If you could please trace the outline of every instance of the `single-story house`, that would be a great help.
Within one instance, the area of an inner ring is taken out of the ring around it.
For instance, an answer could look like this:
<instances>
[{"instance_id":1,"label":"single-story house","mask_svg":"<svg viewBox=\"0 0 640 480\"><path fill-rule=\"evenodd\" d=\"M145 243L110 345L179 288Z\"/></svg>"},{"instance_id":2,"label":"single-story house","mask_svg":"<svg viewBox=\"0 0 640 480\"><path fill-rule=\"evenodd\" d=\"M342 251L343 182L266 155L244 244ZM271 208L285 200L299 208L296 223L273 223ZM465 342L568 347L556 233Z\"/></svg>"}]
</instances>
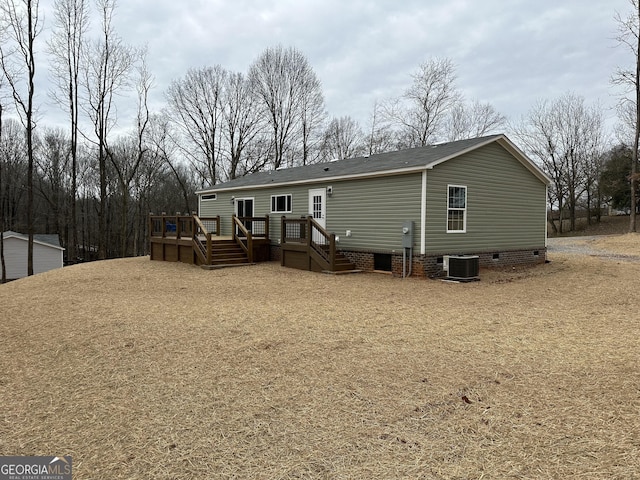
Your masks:
<instances>
[{"instance_id":1,"label":"single-story house","mask_svg":"<svg viewBox=\"0 0 640 480\"><path fill-rule=\"evenodd\" d=\"M4 245L4 254L7 278L9 280L19 279L27 276L28 266L28 235L10 231L2 232ZM64 248L61 248L58 234L35 234L33 244L33 266L34 274L45 272L57 268L62 268L63 264L63 256Z\"/></svg>"},{"instance_id":2,"label":"single-story house","mask_svg":"<svg viewBox=\"0 0 640 480\"><path fill-rule=\"evenodd\" d=\"M200 217L219 217L219 235L232 235L234 216L243 217L270 216L268 233L271 260L282 259L285 252L281 218L294 219L310 216L327 231L335 234L336 249L351 261L356 268L368 271L383 270L405 275L430 276L441 274L449 255L478 256L480 266L542 263L546 260L546 228L548 176L504 135L500 134L318 164L255 173L197 191Z\"/></svg>"}]
</instances>

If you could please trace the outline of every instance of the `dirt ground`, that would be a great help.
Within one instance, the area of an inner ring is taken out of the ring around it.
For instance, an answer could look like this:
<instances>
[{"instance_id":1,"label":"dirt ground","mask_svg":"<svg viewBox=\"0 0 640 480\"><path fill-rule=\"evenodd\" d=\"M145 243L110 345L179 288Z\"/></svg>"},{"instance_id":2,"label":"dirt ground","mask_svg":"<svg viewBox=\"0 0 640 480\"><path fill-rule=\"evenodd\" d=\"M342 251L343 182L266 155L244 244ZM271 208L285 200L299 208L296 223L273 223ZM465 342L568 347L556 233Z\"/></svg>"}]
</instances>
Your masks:
<instances>
[{"instance_id":1,"label":"dirt ground","mask_svg":"<svg viewBox=\"0 0 640 480\"><path fill-rule=\"evenodd\" d=\"M481 282L459 284L367 274L335 276L285 269L274 263L215 271L139 258L82 264L0 286L0 455L72 455L75 479L325 478L329 479L638 478L640 467L640 317L637 290L640 264L625 257L557 252L549 254L550 263L533 268L481 271ZM632 256L640 252L640 236L626 235L592 240L590 248Z\"/></svg>"}]
</instances>

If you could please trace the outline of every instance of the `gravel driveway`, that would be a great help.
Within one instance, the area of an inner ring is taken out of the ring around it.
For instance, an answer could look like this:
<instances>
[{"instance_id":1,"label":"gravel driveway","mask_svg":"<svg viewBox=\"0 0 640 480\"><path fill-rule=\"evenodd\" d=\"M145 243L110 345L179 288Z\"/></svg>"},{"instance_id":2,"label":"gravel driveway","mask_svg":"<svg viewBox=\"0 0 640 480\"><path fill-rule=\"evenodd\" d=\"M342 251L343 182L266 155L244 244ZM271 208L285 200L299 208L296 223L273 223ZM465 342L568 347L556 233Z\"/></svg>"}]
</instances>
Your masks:
<instances>
[{"instance_id":1,"label":"gravel driveway","mask_svg":"<svg viewBox=\"0 0 640 480\"><path fill-rule=\"evenodd\" d=\"M617 261L640 262L640 256L628 255L618 253L602 249L595 246L595 241L604 236L578 236L574 237L562 237L548 238L547 247L547 251L552 254L557 253L561 253L593 256Z\"/></svg>"}]
</instances>

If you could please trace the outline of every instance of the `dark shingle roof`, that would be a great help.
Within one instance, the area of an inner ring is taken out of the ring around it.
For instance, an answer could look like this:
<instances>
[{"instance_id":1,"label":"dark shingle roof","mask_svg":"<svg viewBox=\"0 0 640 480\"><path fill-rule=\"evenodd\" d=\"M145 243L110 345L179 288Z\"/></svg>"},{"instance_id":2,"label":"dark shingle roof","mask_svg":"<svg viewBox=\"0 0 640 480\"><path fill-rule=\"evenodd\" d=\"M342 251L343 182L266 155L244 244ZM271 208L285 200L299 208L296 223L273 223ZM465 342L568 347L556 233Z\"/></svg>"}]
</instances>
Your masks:
<instances>
[{"instance_id":1,"label":"dark shingle roof","mask_svg":"<svg viewBox=\"0 0 640 480\"><path fill-rule=\"evenodd\" d=\"M508 147L512 154L516 155L521 162L543 181L548 182L546 175L512 144L504 135L500 134L433 145L373 155L369 157L359 157L331 162L255 173L204 189L196 193L212 192L249 187L257 187L293 183L299 183L351 177L362 175L372 175L404 170L409 171L423 169L495 141L500 140L502 145Z\"/></svg>"}]
</instances>

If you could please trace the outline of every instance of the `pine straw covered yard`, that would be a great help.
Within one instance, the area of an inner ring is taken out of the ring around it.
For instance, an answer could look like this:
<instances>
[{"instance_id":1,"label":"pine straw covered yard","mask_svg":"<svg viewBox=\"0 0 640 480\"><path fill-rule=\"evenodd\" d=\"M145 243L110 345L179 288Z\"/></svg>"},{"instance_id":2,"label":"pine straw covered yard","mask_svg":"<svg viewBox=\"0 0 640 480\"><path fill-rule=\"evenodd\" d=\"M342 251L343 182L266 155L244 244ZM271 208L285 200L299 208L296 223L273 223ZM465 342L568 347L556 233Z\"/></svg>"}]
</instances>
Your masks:
<instances>
[{"instance_id":1,"label":"pine straw covered yard","mask_svg":"<svg viewBox=\"0 0 640 480\"><path fill-rule=\"evenodd\" d=\"M640 263L626 259L554 253L549 264L530 269L482 272L482 282L459 285L430 280L403 280L375 274L331 276L282 268L275 263L217 271L139 258L78 265L0 286L0 339L0 455L73 455L75 479L122 478L283 478L592 478L635 478L640 470L640 302L637 292ZM640 250L639 236L627 235L591 243L591 247L622 249L629 256Z\"/></svg>"}]
</instances>

